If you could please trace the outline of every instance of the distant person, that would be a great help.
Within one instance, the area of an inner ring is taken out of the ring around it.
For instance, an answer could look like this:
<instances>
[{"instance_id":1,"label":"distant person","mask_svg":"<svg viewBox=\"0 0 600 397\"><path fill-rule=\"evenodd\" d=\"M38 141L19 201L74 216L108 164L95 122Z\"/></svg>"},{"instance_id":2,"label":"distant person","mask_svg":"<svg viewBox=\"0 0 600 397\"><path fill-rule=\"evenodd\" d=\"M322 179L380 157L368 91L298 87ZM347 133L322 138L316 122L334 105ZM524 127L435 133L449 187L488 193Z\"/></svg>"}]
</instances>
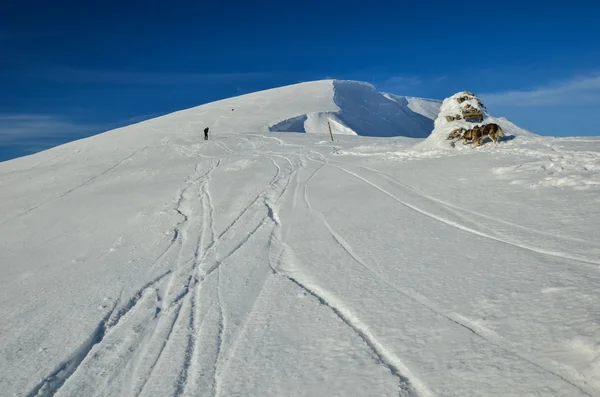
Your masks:
<instances>
[{"instance_id":1,"label":"distant person","mask_svg":"<svg viewBox=\"0 0 600 397\"><path fill-rule=\"evenodd\" d=\"M207 140L208 140L208 137L209 129L207 126L204 130L204 139Z\"/></svg>"}]
</instances>

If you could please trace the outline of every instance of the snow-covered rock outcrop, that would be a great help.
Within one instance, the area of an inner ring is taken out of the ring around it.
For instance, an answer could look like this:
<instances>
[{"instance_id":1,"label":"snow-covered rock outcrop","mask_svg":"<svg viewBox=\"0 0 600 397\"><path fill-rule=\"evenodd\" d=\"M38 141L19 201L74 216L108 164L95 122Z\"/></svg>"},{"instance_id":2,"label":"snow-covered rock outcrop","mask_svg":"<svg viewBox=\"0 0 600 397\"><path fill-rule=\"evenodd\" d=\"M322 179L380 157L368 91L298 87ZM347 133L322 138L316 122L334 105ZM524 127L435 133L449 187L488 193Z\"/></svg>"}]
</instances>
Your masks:
<instances>
[{"instance_id":1,"label":"snow-covered rock outcrop","mask_svg":"<svg viewBox=\"0 0 600 397\"><path fill-rule=\"evenodd\" d=\"M476 126L486 124L494 123L498 124L507 135L533 135L532 133L518 127L504 118L497 118L490 116L484 104L473 94L467 91L461 91L445 99L440 106L440 110L434 122L434 128L430 135L422 142L415 147L421 149L453 149L457 150L470 149L470 146L465 146L461 144L453 145L453 141L448 139L449 135L453 132L459 130L469 130Z\"/></svg>"}]
</instances>

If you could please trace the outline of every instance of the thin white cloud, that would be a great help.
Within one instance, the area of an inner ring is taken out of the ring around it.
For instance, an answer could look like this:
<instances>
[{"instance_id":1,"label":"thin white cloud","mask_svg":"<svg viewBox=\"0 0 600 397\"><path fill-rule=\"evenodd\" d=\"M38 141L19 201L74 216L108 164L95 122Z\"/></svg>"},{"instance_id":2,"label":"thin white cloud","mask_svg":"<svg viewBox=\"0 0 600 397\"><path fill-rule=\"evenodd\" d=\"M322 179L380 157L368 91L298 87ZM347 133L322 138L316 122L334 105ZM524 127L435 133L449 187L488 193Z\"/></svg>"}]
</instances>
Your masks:
<instances>
[{"instance_id":1,"label":"thin white cloud","mask_svg":"<svg viewBox=\"0 0 600 397\"><path fill-rule=\"evenodd\" d=\"M56 138L67 137L76 134L84 134L98 130L101 126L73 122L56 116L32 114L0 114L0 144L12 144L29 140L35 138Z\"/></svg>"},{"instance_id":2,"label":"thin white cloud","mask_svg":"<svg viewBox=\"0 0 600 397\"><path fill-rule=\"evenodd\" d=\"M370 80L380 91L392 93L400 95L404 95L408 93L413 93L422 85L423 81L420 77L416 76L394 76L390 77L387 77L378 81L376 80Z\"/></svg>"},{"instance_id":3,"label":"thin white cloud","mask_svg":"<svg viewBox=\"0 0 600 397\"><path fill-rule=\"evenodd\" d=\"M127 85L179 85L202 84L215 84L236 83L251 80L262 79L271 75L267 73L250 72L230 73L171 73L135 72L103 70L81 69L64 67L51 70L46 73L46 78L62 82L104 84Z\"/></svg>"},{"instance_id":4,"label":"thin white cloud","mask_svg":"<svg viewBox=\"0 0 600 397\"><path fill-rule=\"evenodd\" d=\"M385 85L403 87L413 86L417 86L422 84L422 79L416 76L394 76L387 79L384 83Z\"/></svg>"},{"instance_id":5,"label":"thin white cloud","mask_svg":"<svg viewBox=\"0 0 600 397\"><path fill-rule=\"evenodd\" d=\"M401 95L416 95L431 89L431 87L444 81L448 76L444 75L436 76L427 76L427 77L411 75L405 76L400 75L396 76L388 77L384 80L373 82L380 90Z\"/></svg>"},{"instance_id":6,"label":"thin white cloud","mask_svg":"<svg viewBox=\"0 0 600 397\"><path fill-rule=\"evenodd\" d=\"M151 113L139 115L127 118L124 122L126 124L138 123L144 121L158 117L162 116L166 114L165 112L157 112L155 113Z\"/></svg>"},{"instance_id":7,"label":"thin white cloud","mask_svg":"<svg viewBox=\"0 0 600 397\"><path fill-rule=\"evenodd\" d=\"M481 94L479 95L486 104L501 105L507 105L521 107L546 106L574 106L600 104L600 75L584 77L577 77L570 80L551 84L535 88L531 90L516 90L494 93Z\"/></svg>"}]
</instances>

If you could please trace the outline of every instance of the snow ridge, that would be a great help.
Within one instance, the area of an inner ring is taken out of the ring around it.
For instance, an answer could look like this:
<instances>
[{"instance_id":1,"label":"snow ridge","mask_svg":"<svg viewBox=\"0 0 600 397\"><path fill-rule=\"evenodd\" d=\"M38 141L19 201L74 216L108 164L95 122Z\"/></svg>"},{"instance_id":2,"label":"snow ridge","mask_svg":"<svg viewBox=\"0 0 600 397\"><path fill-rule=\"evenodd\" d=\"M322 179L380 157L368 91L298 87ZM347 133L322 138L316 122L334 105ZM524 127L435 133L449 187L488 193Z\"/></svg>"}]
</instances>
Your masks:
<instances>
[{"instance_id":1,"label":"snow ridge","mask_svg":"<svg viewBox=\"0 0 600 397\"><path fill-rule=\"evenodd\" d=\"M401 136L421 138L427 137L433 128L432 119L424 115L421 109L427 107L426 102L400 97L393 97L379 93L371 84L347 80L332 80L332 105L336 107L336 111L320 111L297 115L291 118L278 121L269 127L269 131L280 132L302 132L329 135L330 126L334 135L352 135L386 137ZM423 104L420 109L418 103Z\"/></svg>"}]
</instances>

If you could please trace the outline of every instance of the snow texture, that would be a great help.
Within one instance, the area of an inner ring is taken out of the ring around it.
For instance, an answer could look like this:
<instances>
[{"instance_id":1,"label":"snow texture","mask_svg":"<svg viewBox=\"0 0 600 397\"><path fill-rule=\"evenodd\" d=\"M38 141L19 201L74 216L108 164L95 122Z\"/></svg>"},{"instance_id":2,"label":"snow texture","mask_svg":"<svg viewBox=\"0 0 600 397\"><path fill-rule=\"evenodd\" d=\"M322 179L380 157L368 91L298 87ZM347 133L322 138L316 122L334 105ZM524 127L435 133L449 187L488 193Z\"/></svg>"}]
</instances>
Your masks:
<instances>
[{"instance_id":1,"label":"snow texture","mask_svg":"<svg viewBox=\"0 0 600 397\"><path fill-rule=\"evenodd\" d=\"M600 178L600 138L546 138L527 133L508 121L496 118L513 138L471 150L447 150L422 139L426 118L430 124L439 102L401 97L388 98L363 83L319 81L255 93L178 112L0 164L0 389L3 396L44 397L142 396L600 396ZM331 143L325 124L333 125L335 142ZM209 125L211 138L204 142L202 130ZM269 132L303 128L306 133Z\"/></svg>"},{"instance_id":2,"label":"snow texture","mask_svg":"<svg viewBox=\"0 0 600 397\"><path fill-rule=\"evenodd\" d=\"M404 96L404 97L386 93L384 96L389 99L401 103L407 103L408 108L414 112L419 114L433 121L436 119L440 111L441 101L430 99Z\"/></svg>"}]
</instances>

